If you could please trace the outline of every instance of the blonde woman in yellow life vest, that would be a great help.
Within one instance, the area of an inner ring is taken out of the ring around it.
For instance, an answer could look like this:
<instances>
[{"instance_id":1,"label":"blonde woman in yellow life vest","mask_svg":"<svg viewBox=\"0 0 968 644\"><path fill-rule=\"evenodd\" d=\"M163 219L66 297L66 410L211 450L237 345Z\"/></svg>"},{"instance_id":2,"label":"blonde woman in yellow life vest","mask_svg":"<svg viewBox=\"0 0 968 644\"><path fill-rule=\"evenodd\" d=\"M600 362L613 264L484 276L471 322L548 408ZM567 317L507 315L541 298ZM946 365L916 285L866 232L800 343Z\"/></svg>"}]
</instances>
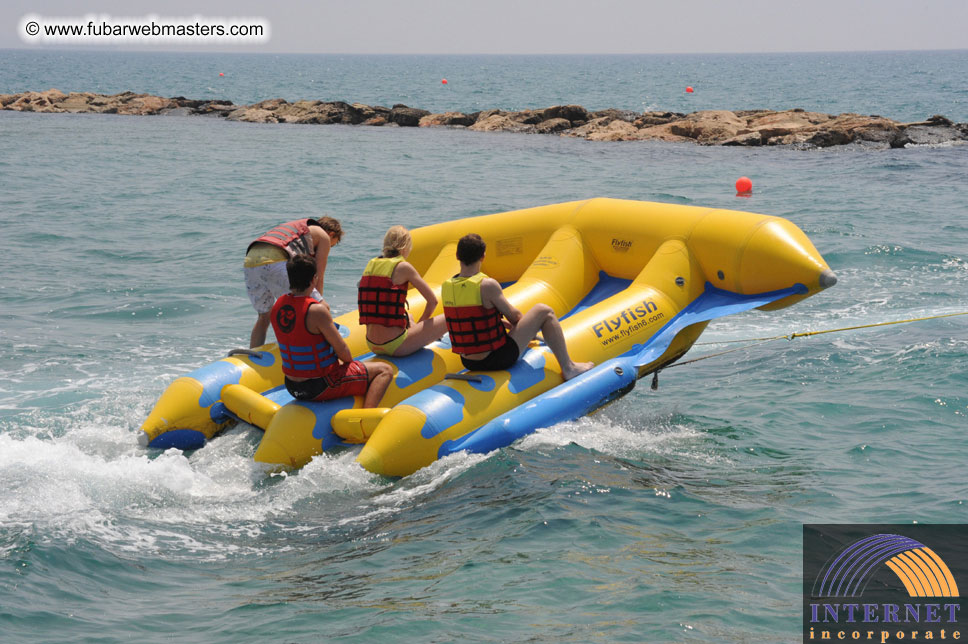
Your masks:
<instances>
[{"instance_id":1,"label":"blonde woman in yellow life vest","mask_svg":"<svg viewBox=\"0 0 968 644\"><path fill-rule=\"evenodd\" d=\"M545 304L536 304L524 315L507 300L499 283L481 272L481 265L485 256L486 244L478 234L467 234L459 240L456 254L460 264L460 273L442 283L441 292L447 326L453 351L459 355L466 369L480 371L495 371L508 369L518 360L539 331L561 366L563 379L568 380L592 368L593 362L576 363L570 358L560 323L551 307Z\"/></svg>"},{"instance_id":2,"label":"blonde woman in yellow life vest","mask_svg":"<svg viewBox=\"0 0 968 644\"><path fill-rule=\"evenodd\" d=\"M375 354L391 356L406 356L441 338L447 329L443 315L431 316L438 303L435 293L414 267L405 260L412 250L412 240L409 232L404 226L392 226L384 237L382 254L368 262L358 286L358 307L361 325L366 325L366 340L369 347ZM414 323L407 310L407 292L411 285L424 297L426 304L421 318Z\"/></svg>"}]
</instances>

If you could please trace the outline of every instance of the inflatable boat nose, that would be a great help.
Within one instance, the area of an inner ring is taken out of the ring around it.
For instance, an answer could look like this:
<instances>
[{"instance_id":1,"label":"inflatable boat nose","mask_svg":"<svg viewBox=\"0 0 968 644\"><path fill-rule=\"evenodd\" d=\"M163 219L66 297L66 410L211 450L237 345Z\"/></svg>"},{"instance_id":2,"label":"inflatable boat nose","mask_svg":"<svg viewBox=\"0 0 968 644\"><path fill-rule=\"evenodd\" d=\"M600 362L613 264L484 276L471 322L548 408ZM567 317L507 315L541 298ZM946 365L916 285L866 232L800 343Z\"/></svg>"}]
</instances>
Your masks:
<instances>
[{"instance_id":1,"label":"inflatable boat nose","mask_svg":"<svg viewBox=\"0 0 968 644\"><path fill-rule=\"evenodd\" d=\"M832 287L839 281L836 275L831 269L827 269L822 271L819 278L819 284L822 289L826 289Z\"/></svg>"},{"instance_id":2,"label":"inflatable boat nose","mask_svg":"<svg viewBox=\"0 0 968 644\"><path fill-rule=\"evenodd\" d=\"M380 474L384 474L385 468L381 454L377 450L364 447L358 456L357 461L363 468L372 473Z\"/></svg>"},{"instance_id":3,"label":"inflatable boat nose","mask_svg":"<svg viewBox=\"0 0 968 644\"><path fill-rule=\"evenodd\" d=\"M220 429L220 425L213 420L209 409L214 400L210 402L205 398L205 386L194 377L186 376L174 381L164 392L141 427L138 436L138 442L141 447L164 448L174 447L185 450L200 448Z\"/></svg>"},{"instance_id":4,"label":"inflatable boat nose","mask_svg":"<svg viewBox=\"0 0 968 644\"><path fill-rule=\"evenodd\" d=\"M261 463L291 467L298 467L297 463L293 460L285 446L281 443L272 439L271 437L264 436L259 445L254 455L254 460Z\"/></svg>"},{"instance_id":5,"label":"inflatable boat nose","mask_svg":"<svg viewBox=\"0 0 968 644\"><path fill-rule=\"evenodd\" d=\"M398 405L385 415L355 460L366 470L382 476L406 476L434 462L438 457L438 449L442 440L439 435L446 428L446 424L451 423L463 416L462 405L440 392L425 390L420 399L437 404L436 409L449 408L454 413L448 417L438 414L431 418L421 409L408 404Z\"/></svg>"}]
</instances>

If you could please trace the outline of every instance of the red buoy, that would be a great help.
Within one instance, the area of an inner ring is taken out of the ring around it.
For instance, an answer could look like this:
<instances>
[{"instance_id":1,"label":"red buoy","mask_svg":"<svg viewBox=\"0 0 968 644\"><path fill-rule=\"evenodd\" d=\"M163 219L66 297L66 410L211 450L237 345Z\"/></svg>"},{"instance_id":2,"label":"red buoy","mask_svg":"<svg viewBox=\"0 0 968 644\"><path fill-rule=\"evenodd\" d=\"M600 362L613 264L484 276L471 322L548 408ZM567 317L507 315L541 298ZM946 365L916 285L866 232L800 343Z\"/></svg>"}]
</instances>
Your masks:
<instances>
[{"instance_id":1,"label":"red buoy","mask_svg":"<svg viewBox=\"0 0 968 644\"><path fill-rule=\"evenodd\" d=\"M219 76L223 76L226 74L222 73L219 73Z\"/></svg>"},{"instance_id":2,"label":"red buoy","mask_svg":"<svg viewBox=\"0 0 968 644\"><path fill-rule=\"evenodd\" d=\"M694 91L693 87L691 86L687 86L685 91L687 92L685 93L693 93Z\"/></svg>"},{"instance_id":3,"label":"red buoy","mask_svg":"<svg viewBox=\"0 0 968 644\"><path fill-rule=\"evenodd\" d=\"M735 185L737 193L737 196L748 197L752 195L752 180L744 176L738 179Z\"/></svg>"},{"instance_id":4,"label":"red buoy","mask_svg":"<svg viewBox=\"0 0 968 644\"><path fill-rule=\"evenodd\" d=\"M446 85L448 83L447 79L442 79L441 82L442 84Z\"/></svg>"}]
</instances>

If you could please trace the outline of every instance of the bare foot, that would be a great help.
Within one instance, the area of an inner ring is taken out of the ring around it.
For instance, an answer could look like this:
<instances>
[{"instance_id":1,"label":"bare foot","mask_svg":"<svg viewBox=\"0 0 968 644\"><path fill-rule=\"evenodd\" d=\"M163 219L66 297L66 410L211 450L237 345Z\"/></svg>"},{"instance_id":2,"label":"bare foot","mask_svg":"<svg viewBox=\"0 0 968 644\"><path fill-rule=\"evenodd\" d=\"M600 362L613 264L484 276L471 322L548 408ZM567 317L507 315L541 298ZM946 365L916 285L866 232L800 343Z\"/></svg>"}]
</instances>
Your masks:
<instances>
[{"instance_id":1,"label":"bare foot","mask_svg":"<svg viewBox=\"0 0 968 644\"><path fill-rule=\"evenodd\" d=\"M569 380L591 369L595 366L595 362L586 362L578 363L572 362L568 368L562 370L562 374L565 381Z\"/></svg>"}]
</instances>

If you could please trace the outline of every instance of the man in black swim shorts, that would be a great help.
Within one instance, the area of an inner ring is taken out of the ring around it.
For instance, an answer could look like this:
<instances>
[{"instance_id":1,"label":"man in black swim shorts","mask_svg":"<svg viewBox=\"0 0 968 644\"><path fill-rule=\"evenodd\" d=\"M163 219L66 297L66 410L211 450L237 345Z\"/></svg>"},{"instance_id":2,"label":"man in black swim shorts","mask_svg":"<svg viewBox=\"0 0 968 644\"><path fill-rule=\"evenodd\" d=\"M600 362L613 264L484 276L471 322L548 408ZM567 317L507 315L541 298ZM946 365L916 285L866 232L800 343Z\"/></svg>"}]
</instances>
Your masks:
<instances>
[{"instance_id":1,"label":"man in black swim shorts","mask_svg":"<svg viewBox=\"0 0 968 644\"><path fill-rule=\"evenodd\" d=\"M457 246L457 258L460 263L461 272L443 283L441 289L444 312L453 351L461 356L462 364L469 370L491 371L507 369L517 361L523 351L540 330L543 334L545 342L557 358L565 381L595 366L592 362L576 363L570 358L559 321L551 307L545 304L537 304L524 315L507 300L499 283L480 271L487 245L478 234L469 234L460 239Z\"/></svg>"}]
</instances>

